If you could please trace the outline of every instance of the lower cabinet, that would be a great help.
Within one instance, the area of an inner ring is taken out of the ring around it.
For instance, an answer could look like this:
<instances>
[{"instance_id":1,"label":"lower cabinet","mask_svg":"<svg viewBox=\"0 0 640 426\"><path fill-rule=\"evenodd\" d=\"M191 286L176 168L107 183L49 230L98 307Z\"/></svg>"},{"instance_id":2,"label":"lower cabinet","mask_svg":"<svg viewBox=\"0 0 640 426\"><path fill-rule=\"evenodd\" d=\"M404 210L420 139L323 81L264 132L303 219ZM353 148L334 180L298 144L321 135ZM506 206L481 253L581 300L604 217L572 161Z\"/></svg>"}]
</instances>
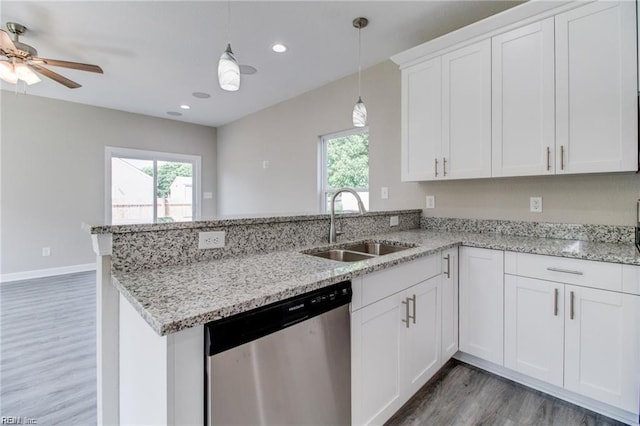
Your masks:
<instances>
[{"instance_id":1,"label":"lower cabinet","mask_svg":"<svg viewBox=\"0 0 640 426\"><path fill-rule=\"evenodd\" d=\"M503 280L504 268L503 251L468 247L460 247L459 286L459 334L460 350L492 363L503 365Z\"/></svg>"},{"instance_id":2,"label":"lower cabinet","mask_svg":"<svg viewBox=\"0 0 640 426\"><path fill-rule=\"evenodd\" d=\"M506 252L504 330L504 366L518 372L564 389L637 415L640 399L640 295L622 293L621 265Z\"/></svg>"},{"instance_id":3,"label":"lower cabinet","mask_svg":"<svg viewBox=\"0 0 640 426\"><path fill-rule=\"evenodd\" d=\"M434 375L458 349L458 282L457 265L458 251L457 247L432 256L368 275L354 282L354 299L352 303L351 324L352 378L352 425L383 424Z\"/></svg>"}]
</instances>

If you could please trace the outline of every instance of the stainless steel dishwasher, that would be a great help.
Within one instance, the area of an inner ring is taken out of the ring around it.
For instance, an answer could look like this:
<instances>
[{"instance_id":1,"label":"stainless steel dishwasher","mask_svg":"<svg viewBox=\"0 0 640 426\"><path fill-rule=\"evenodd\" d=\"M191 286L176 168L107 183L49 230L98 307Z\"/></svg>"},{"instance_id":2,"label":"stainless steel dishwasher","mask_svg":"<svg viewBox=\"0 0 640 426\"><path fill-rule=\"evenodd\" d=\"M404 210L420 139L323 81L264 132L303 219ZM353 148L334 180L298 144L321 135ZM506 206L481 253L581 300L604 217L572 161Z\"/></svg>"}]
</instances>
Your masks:
<instances>
[{"instance_id":1,"label":"stainless steel dishwasher","mask_svg":"<svg viewBox=\"0 0 640 426\"><path fill-rule=\"evenodd\" d=\"M205 326L206 390L205 394L206 424L211 425L346 425L351 424L350 324L348 306L352 297L351 282L347 281L210 323Z\"/></svg>"}]
</instances>

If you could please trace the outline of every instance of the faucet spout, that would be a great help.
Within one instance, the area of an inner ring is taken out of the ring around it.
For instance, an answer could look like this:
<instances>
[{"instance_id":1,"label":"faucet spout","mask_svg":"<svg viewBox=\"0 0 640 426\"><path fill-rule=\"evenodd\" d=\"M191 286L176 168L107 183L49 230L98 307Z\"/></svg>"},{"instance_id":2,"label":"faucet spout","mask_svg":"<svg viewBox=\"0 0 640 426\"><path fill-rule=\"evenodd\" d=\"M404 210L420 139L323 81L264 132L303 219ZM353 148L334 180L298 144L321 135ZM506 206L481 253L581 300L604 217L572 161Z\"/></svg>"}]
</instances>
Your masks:
<instances>
[{"instance_id":1,"label":"faucet spout","mask_svg":"<svg viewBox=\"0 0 640 426\"><path fill-rule=\"evenodd\" d=\"M335 226L335 200L337 196L341 193L346 192L353 194L357 201L359 212L362 216L366 211L364 205L360 197L357 192L350 188L340 188L334 192L331 198L330 205L330 220L329 243L331 244L336 242L337 237L338 233Z\"/></svg>"}]
</instances>

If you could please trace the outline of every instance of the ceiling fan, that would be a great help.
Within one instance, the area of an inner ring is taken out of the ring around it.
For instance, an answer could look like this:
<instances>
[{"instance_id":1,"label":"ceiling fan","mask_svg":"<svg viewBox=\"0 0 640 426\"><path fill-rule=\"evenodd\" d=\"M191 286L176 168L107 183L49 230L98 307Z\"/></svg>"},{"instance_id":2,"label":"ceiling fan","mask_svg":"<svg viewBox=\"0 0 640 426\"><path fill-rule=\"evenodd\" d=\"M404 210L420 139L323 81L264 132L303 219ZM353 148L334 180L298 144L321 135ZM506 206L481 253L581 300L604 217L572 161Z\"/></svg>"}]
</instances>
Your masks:
<instances>
[{"instance_id":1,"label":"ceiling fan","mask_svg":"<svg viewBox=\"0 0 640 426\"><path fill-rule=\"evenodd\" d=\"M69 88L80 88L80 84L71 80L44 67L46 65L67 68L103 74L103 70L99 66L88 64L58 60L41 58L37 56L37 50L33 47L19 41L19 36L23 34L27 31L26 27L20 24L12 22L7 22L7 29L13 36L13 41L6 31L0 29L0 55L7 58L0 61L0 79L15 84L20 80L24 81L28 85L39 82L40 80L36 73L43 75Z\"/></svg>"}]
</instances>

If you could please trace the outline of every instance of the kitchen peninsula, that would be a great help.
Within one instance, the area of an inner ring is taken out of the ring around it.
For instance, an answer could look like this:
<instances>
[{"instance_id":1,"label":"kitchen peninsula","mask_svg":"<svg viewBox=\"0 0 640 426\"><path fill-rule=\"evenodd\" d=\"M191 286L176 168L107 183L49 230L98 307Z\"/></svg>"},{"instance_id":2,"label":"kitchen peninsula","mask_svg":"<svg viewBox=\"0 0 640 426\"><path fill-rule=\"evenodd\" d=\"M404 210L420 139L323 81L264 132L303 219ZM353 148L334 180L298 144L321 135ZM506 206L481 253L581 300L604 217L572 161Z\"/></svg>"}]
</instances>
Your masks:
<instances>
[{"instance_id":1,"label":"kitchen peninsula","mask_svg":"<svg viewBox=\"0 0 640 426\"><path fill-rule=\"evenodd\" d=\"M439 255L443 250L460 249L460 351L456 357L509 377L503 362L482 365L483 360L464 350L463 323L464 280L479 280L462 256L462 249L488 250L505 260L499 271L501 289L503 275L536 275L522 266L540 260L579 262L571 268L585 268L583 285L591 287L592 269L607 265L619 279L607 280L608 289L630 297L636 307L631 312L638 324L640 308L640 257L632 243L633 227L531 223L503 221L420 218L420 210L369 213L363 216L347 215L339 219L346 234L337 246L358 239L391 241L416 247L363 261L346 263L318 258L300 252L306 249L327 246L328 219L325 215L169 224L100 227L92 228L94 244L98 257L98 336L99 414L103 423L203 424L203 324L351 278L354 288L354 311L359 306L364 277L377 275L378 271L395 270L414 261ZM545 391L628 422L637 417L637 409L622 409L587 398L580 400L556 386ZM197 250L198 231L226 230L228 240L224 249ZM389 226L391 216L399 216L399 226ZM557 275L541 278L558 282ZM518 256L535 256L529 260Z\"/></svg>"}]
</instances>

